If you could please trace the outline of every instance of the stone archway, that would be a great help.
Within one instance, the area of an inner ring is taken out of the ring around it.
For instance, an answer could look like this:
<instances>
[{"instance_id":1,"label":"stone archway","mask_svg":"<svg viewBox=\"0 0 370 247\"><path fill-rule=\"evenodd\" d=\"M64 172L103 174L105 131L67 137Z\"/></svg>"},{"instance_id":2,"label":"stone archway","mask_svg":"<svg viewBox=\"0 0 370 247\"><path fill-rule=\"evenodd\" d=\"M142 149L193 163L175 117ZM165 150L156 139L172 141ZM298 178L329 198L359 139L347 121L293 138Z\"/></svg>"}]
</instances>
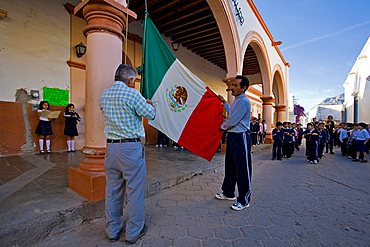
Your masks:
<instances>
[{"instance_id":1,"label":"stone archway","mask_svg":"<svg viewBox=\"0 0 370 247\"><path fill-rule=\"evenodd\" d=\"M275 107L274 120L274 124L278 121L282 122L286 121L286 100L285 93L286 89L285 87L285 83L282 70L280 66L279 64L275 65L273 71L272 88L272 92L274 96Z\"/></svg>"},{"instance_id":2,"label":"stone archway","mask_svg":"<svg viewBox=\"0 0 370 247\"><path fill-rule=\"evenodd\" d=\"M270 63L268 53L264 42L262 38L258 33L254 31L250 31L246 36L243 42L242 50L244 55L242 61L241 61L243 65L241 73L246 76L250 79L251 85L256 84L262 84L262 97L261 97L263 108L262 112L263 116L262 118L266 121L267 127L265 142L270 144L272 141L271 133L272 117L272 107L274 100L272 96L272 91L271 74Z\"/></svg>"}]
</instances>

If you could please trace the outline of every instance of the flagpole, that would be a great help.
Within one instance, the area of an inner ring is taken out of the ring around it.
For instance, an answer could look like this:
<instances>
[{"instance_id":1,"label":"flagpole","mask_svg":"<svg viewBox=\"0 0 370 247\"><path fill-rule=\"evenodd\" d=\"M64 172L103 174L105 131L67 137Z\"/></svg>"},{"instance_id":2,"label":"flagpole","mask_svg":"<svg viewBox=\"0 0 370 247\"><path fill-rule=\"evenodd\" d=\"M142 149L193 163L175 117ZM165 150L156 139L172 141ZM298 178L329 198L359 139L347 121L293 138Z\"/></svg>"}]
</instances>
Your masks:
<instances>
[{"instance_id":1,"label":"flagpole","mask_svg":"<svg viewBox=\"0 0 370 247\"><path fill-rule=\"evenodd\" d=\"M142 91L144 86L145 80L145 72L144 74L145 68L145 61L146 43L146 34L147 18L148 14L147 7L147 0L145 0L145 7L144 22L143 39L142 45L144 48L142 54L142 60L141 77L141 93Z\"/></svg>"}]
</instances>

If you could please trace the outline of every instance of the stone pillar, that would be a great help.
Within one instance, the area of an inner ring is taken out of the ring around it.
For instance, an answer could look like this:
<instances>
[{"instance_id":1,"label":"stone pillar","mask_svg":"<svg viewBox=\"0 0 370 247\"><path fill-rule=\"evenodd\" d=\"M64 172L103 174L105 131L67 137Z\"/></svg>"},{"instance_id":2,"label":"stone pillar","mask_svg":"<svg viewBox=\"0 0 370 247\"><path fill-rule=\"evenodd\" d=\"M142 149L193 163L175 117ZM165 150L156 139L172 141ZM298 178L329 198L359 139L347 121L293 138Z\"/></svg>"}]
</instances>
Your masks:
<instances>
[{"instance_id":1,"label":"stone pillar","mask_svg":"<svg viewBox=\"0 0 370 247\"><path fill-rule=\"evenodd\" d=\"M272 104L274 103L275 99L271 96L264 96L260 97L263 102L262 104L263 106L263 120L267 121L266 122L267 127L265 139L265 143L270 144L272 143L272 134L271 130L272 120Z\"/></svg>"},{"instance_id":2,"label":"stone pillar","mask_svg":"<svg viewBox=\"0 0 370 247\"><path fill-rule=\"evenodd\" d=\"M284 105L277 105L276 107L275 105L276 112L277 110L278 121L281 122L285 122L286 120L286 106Z\"/></svg>"},{"instance_id":3,"label":"stone pillar","mask_svg":"<svg viewBox=\"0 0 370 247\"><path fill-rule=\"evenodd\" d=\"M136 18L136 15L121 4L112 0L85 0L75 7L74 14L83 16L87 23L83 31L87 39L86 68L86 85L85 108L85 129L86 131L85 144L83 151L87 158L82 162L78 168L70 168L69 173L69 187L74 191L92 201L96 201L104 199L105 191L105 181L104 164L106 140L104 134L104 122L99 104L100 94L103 89L111 86L114 82L114 75L118 65L122 63L122 43L124 38L123 31L125 27L127 13L132 17Z\"/></svg>"},{"instance_id":4,"label":"stone pillar","mask_svg":"<svg viewBox=\"0 0 370 247\"><path fill-rule=\"evenodd\" d=\"M232 85L231 84L235 78L236 77L231 77L229 78L225 78L223 81L226 83L227 87L226 92L227 90L227 97L226 101L231 105L233 102L235 98L232 94L231 89Z\"/></svg>"}]
</instances>

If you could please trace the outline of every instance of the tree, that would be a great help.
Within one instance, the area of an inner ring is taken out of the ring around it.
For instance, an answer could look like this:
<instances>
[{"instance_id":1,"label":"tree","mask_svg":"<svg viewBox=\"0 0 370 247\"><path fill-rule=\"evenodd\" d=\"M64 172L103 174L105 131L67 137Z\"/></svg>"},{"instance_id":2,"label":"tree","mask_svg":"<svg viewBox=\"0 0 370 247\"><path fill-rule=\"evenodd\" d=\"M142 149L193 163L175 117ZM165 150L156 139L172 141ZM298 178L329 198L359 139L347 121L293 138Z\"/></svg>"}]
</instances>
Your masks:
<instances>
[{"instance_id":1,"label":"tree","mask_svg":"<svg viewBox=\"0 0 370 247\"><path fill-rule=\"evenodd\" d=\"M300 121L300 117L302 116L306 116L304 112L305 112L305 111L304 107L301 106L297 104L294 104L294 115L296 115L296 123L299 123Z\"/></svg>"}]
</instances>

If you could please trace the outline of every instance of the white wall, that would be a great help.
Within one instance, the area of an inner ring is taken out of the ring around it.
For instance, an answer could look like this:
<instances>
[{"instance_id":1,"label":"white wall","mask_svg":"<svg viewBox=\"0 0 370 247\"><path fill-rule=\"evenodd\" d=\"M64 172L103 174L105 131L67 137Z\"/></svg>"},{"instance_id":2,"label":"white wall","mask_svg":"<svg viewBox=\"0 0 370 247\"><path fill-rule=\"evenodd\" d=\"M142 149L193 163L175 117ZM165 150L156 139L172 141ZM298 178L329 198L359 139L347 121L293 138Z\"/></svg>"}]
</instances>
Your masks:
<instances>
[{"instance_id":1,"label":"white wall","mask_svg":"<svg viewBox=\"0 0 370 247\"><path fill-rule=\"evenodd\" d=\"M69 68L66 62L69 58L70 28L70 16L63 6L66 2L65 0L13 0L11 1L0 1L0 8L8 12L8 16L0 20L0 98L1 101L15 101L15 93L18 88L37 89L42 93L43 86L65 89L69 89L70 81L69 72Z\"/></svg>"},{"instance_id":2,"label":"white wall","mask_svg":"<svg viewBox=\"0 0 370 247\"><path fill-rule=\"evenodd\" d=\"M272 71L275 65L278 64L283 68L286 67L275 49L272 45L271 41L269 37L258 20L253 11L250 7L246 0L237 0L238 6L241 10L244 20L244 22L241 26L235 15L235 9L234 4L232 0L226 0L229 4L230 8L233 12L234 23L237 28L240 45L241 48L243 41L246 36L250 31L254 31L261 35L265 44L269 58L270 65L270 70L271 77L273 77ZM287 77L287 71L283 69L283 73L284 81ZM273 78L270 77L272 83Z\"/></svg>"},{"instance_id":3,"label":"white wall","mask_svg":"<svg viewBox=\"0 0 370 247\"><path fill-rule=\"evenodd\" d=\"M316 105L316 106L312 108L309 112L309 118L310 122L315 116L317 119L317 121L325 121L329 115L332 115L334 120L334 121L339 122L343 121L342 116L343 105Z\"/></svg>"},{"instance_id":4,"label":"white wall","mask_svg":"<svg viewBox=\"0 0 370 247\"><path fill-rule=\"evenodd\" d=\"M369 109L370 101L370 80L366 80L370 75L370 36L367 41L355 62L343 85L345 93L345 100L344 104L347 110L347 121L352 122L354 121L354 108L353 104L354 100L354 94L358 94L358 102L359 114L358 118L359 122L363 122L370 123L370 107Z\"/></svg>"}]
</instances>

